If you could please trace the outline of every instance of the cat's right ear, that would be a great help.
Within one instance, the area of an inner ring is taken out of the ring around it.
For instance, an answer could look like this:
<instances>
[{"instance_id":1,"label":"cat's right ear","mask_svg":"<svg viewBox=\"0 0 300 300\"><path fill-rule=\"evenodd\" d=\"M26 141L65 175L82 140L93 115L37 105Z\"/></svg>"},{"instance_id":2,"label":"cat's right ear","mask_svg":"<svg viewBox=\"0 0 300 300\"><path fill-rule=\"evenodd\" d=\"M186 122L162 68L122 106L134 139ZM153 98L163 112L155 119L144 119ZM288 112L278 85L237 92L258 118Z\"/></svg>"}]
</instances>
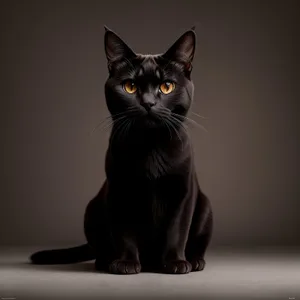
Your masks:
<instances>
[{"instance_id":1,"label":"cat's right ear","mask_svg":"<svg viewBox=\"0 0 300 300\"><path fill-rule=\"evenodd\" d=\"M130 47L114 32L108 28L109 27L104 26L105 30L104 42L105 46L105 53L107 58L109 69L111 65L111 64L116 61L123 59L121 58L131 59L136 56L136 55Z\"/></svg>"}]
</instances>

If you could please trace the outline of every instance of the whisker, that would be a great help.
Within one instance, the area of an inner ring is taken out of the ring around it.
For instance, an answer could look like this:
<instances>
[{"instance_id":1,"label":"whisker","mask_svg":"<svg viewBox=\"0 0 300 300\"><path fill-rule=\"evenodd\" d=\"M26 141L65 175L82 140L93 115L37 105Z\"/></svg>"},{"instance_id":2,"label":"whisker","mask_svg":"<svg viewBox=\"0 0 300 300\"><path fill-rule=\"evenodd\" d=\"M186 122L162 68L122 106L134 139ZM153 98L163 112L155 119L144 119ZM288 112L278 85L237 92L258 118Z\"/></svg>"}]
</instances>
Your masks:
<instances>
[{"instance_id":1,"label":"whisker","mask_svg":"<svg viewBox=\"0 0 300 300\"><path fill-rule=\"evenodd\" d=\"M100 128L101 130L111 127L112 124L116 123L122 119L126 118L128 116L124 115L126 116L121 116L113 120L111 117L106 120L102 121L99 125L98 123L97 129Z\"/></svg>"},{"instance_id":2,"label":"whisker","mask_svg":"<svg viewBox=\"0 0 300 300\"><path fill-rule=\"evenodd\" d=\"M179 127L182 127L185 131L186 129L183 123L181 122L169 113L168 114L165 110L165 112L162 112L162 114L165 118L176 122L176 125L179 125Z\"/></svg>"},{"instance_id":3,"label":"whisker","mask_svg":"<svg viewBox=\"0 0 300 300\"><path fill-rule=\"evenodd\" d=\"M186 130L184 131L188 134L187 128L186 128L184 123L181 122L173 116L169 116L169 118L182 128L184 130Z\"/></svg>"},{"instance_id":4,"label":"whisker","mask_svg":"<svg viewBox=\"0 0 300 300\"><path fill-rule=\"evenodd\" d=\"M130 118L129 122L123 127L125 128L123 132L123 140L126 138L129 132L131 127L135 120L136 119L131 120Z\"/></svg>"},{"instance_id":5,"label":"whisker","mask_svg":"<svg viewBox=\"0 0 300 300\"><path fill-rule=\"evenodd\" d=\"M166 122L168 122L168 124L172 127L174 131L181 143L182 149L183 152L183 143L181 138L178 132L178 131L174 125L170 120L171 119L166 119Z\"/></svg>"},{"instance_id":6,"label":"whisker","mask_svg":"<svg viewBox=\"0 0 300 300\"><path fill-rule=\"evenodd\" d=\"M121 137L122 137L122 133L126 131L127 130L125 130L128 125L130 121L127 119L122 125L122 127L121 125L118 133L115 137L119 136L118 139ZM123 137L124 139L124 136Z\"/></svg>"},{"instance_id":7,"label":"whisker","mask_svg":"<svg viewBox=\"0 0 300 300\"><path fill-rule=\"evenodd\" d=\"M122 116L118 118L112 123L114 127L113 128L110 139L112 141L119 135L124 131L124 135L125 133L127 134L131 126L135 120L135 119L130 118L129 119L127 115L126 116ZM140 111L138 109L134 107L131 112L132 113ZM134 114L133 115L134 117Z\"/></svg>"},{"instance_id":8,"label":"whisker","mask_svg":"<svg viewBox=\"0 0 300 300\"><path fill-rule=\"evenodd\" d=\"M116 120L111 120L111 122L107 125L102 128L103 129L105 129L111 127L111 125L116 124L122 120L128 117L126 116L119 116L121 117L114 119Z\"/></svg>"},{"instance_id":9,"label":"whisker","mask_svg":"<svg viewBox=\"0 0 300 300\"><path fill-rule=\"evenodd\" d=\"M191 113L203 119L210 119L207 117L205 117L198 114L192 111L191 112Z\"/></svg>"},{"instance_id":10,"label":"whisker","mask_svg":"<svg viewBox=\"0 0 300 300\"><path fill-rule=\"evenodd\" d=\"M188 87L184 87L188 95L190 101L192 102L192 97L188 89L186 88ZM192 111L191 112L191 113L199 117L200 118L207 119L209 118L200 115ZM199 124L199 125L204 128L201 129L205 129L203 130L207 131L204 126Z\"/></svg>"},{"instance_id":11,"label":"whisker","mask_svg":"<svg viewBox=\"0 0 300 300\"><path fill-rule=\"evenodd\" d=\"M113 118L117 116L120 116L127 115L133 112L138 110L135 106L131 106L127 108L126 111L125 111L111 115L111 118Z\"/></svg>"},{"instance_id":12,"label":"whisker","mask_svg":"<svg viewBox=\"0 0 300 300\"><path fill-rule=\"evenodd\" d=\"M162 116L158 116L158 117L162 122L163 126L164 124L168 130L170 138L171 141L172 139L172 133L170 127L163 117Z\"/></svg>"},{"instance_id":13,"label":"whisker","mask_svg":"<svg viewBox=\"0 0 300 300\"><path fill-rule=\"evenodd\" d=\"M118 123L114 124L114 126L110 137L110 141L114 141L114 138L118 135L120 130L124 127L121 127L126 124L129 120L127 119L123 120L125 119L122 120Z\"/></svg>"},{"instance_id":14,"label":"whisker","mask_svg":"<svg viewBox=\"0 0 300 300\"><path fill-rule=\"evenodd\" d=\"M179 118L184 118L185 120L194 124L203 130L208 133L208 130L202 125L196 122L196 121L185 116L180 115L172 112L172 116L173 115Z\"/></svg>"},{"instance_id":15,"label":"whisker","mask_svg":"<svg viewBox=\"0 0 300 300\"><path fill-rule=\"evenodd\" d=\"M162 112L166 114L164 115L167 117L170 115L179 121L180 125L181 124L180 120L186 120L186 121L191 123L195 125L199 128L203 130L208 133L208 130L202 125L198 123L194 120L186 116L180 115L176 113L172 112L169 110L165 108L161 108Z\"/></svg>"},{"instance_id":16,"label":"whisker","mask_svg":"<svg viewBox=\"0 0 300 300\"><path fill-rule=\"evenodd\" d=\"M137 108L133 106L130 106L126 111L118 113L111 115L108 116L103 119L100 123L96 125L90 133L91 136L98 128L102 126L102 125L106 127L105 123L109 121L112 121L112 123L114 122L113 118L117 116L121 116L125 115L125 116L129 113L133 112L138 109ZM110 123L107 127L109 127L111 125Z\"/></svg>"},{"instance_id":17,"label":"whisker","mask_svg":"<svg viewBox=\"0 0 300 300\"><path fill-rule=\"evenodd\" d=\"M98 124L91 130L90 135L91 135L104 123L110 120L108 119L111 119L111 116L108 116L106 117Z\"/></svg>"}]
</instances>

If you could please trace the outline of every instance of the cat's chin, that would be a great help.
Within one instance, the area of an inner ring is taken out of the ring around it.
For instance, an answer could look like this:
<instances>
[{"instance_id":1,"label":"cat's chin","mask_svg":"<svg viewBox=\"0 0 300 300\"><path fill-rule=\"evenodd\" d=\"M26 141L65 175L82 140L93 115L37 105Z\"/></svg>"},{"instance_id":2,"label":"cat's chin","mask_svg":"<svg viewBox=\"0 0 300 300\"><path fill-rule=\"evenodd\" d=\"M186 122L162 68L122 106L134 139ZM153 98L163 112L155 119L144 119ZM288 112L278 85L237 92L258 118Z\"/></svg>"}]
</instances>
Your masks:
<instances>
[{"instance_id":1,"label":"cat's chin","mask_svg":"<svg viewBox=\"0 0 300 300\"><path fill-rule=\"evenodd\" d=\"M153 114L149 114L147 113L141 118L139 126L143 126L141 127L148 129L153 129L158 128L160 127L162 122L160 118L159 118Z\"/></svg>"},{"instance_id":2,"label":"cat's chin","mask_svg":"<svg viewBox=\"0 0 300 300\"><path fill-rule=\"evenodd\" d=\"M142 110L139 119L138 117L139 120L136 125L143 129L152 129L150 130L157 129L163 127L163 119L159 112L154 109L152 109L148 111L144 110Z\"/></svg>"},{"instance_id":3,"label":"cat's chin","mask_svg":"<svg viewBox=\"0 0 300 300\"><path fill-rule=\"evenodd\" d=\"M146 128L152 129L156 128L160 126L160 123L158 119L151 117L148 116L144 118L143 123Z\"/></svg>"}]
</instances>

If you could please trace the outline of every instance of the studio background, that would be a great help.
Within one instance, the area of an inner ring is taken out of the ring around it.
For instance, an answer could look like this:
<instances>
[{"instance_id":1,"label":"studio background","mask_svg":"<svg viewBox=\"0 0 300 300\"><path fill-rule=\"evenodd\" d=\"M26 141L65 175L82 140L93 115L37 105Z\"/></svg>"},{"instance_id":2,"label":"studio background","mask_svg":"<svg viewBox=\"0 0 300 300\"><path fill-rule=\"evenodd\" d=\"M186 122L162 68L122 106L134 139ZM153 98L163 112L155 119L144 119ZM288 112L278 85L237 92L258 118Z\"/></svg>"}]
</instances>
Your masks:
<instances>
[{"instance_id":1,"label":"studio background","mask_svg":"<svg viewBox=\"0 0 300 300\"><path fill-rule=\"evenodd\" d=\"M104 97L104 83L107 77L107 71L103 37L105 24L117 33L138 53L159 53L164 51L186 30L196 24L197 46L192 77L195 85L194 105L190 110L209 119L202 119L190 113L190 117L205 126L208 132L190 124L193 141L200 186L212 201L215 223L212 245L300 245L299 156L300 151L299 84L299 41L297 1L38 1L23 1L0 1L1 38L0 59L0 92L1 102L0 117L1 151L0 185L1 189L0 216L0 245L70 245L84 242L83 215L88 201L97 193L104 180L104 158L108 140L108 130L98 130L91 135L92 129L108 114Z\"/></svg>"}]
</instances>

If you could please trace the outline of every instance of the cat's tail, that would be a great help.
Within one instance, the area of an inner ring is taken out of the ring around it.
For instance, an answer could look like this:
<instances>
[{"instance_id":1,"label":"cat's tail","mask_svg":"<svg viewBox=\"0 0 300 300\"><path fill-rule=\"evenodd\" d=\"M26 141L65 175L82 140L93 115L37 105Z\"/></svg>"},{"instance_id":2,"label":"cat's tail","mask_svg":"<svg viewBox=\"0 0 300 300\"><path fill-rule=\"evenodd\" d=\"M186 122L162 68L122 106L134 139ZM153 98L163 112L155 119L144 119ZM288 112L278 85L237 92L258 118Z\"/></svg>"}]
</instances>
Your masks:
<instances>
[{"instance_id":1,"label":"cat's tail","mask_svg":"<svg viewBox=\"0 0 300 300\"><path fill-rule=\"evenodd\" d=\"M77 263L95 259L95 255L92 249L88 244L84 244L76 247L60 249L46 250L36 252L31 255L30 258L31 263L36 264L44 265L55 264L66 264Z\"/></svg>"}]
</instances>

